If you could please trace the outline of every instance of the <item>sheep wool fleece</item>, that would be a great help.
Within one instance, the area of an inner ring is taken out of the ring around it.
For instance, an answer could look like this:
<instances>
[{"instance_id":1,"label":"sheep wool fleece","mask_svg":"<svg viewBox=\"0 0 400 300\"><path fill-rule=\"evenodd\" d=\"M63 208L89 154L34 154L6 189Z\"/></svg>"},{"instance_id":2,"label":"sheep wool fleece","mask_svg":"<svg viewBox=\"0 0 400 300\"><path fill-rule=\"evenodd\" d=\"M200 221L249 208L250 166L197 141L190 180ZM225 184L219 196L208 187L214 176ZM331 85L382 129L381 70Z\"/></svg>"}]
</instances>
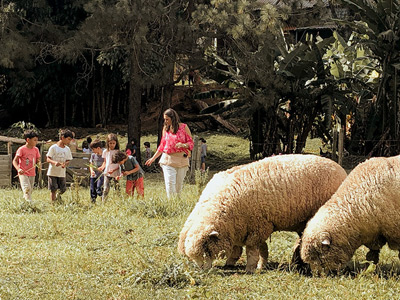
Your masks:
<instances>
[{"instance_id":1,"label":"sheep wool fleece","mask_svg":"<svg viewBox=\"0 0 400 300\"><path fill-rule=\"evenodd\" d=\"M198 202L186 221L180 235L178 247L179 252L196 262L199 267L210 268L213 260L220 254L224 252L227 257L226 265L234 265L241 255L243 246L246 246L247 263L246 271L250 273L254 271L256 267L261 268L265 265L268 257L267 238L275 231L282 230L295 231L301 234L306 223L323 204L332 196L346 176L345 170L332 160L314 155L293 154L274 156L245 165L235 167L223 172L217 173L209 182L205 188Z\"/></svg>"},{"instance_id":2,"label":"sheep wool fleece","mask_svg":"<svg viewBox=\"0 0 400 300\"><path fill-rule=\"evenodd\" d=\"M319 210L309 222L304 232L301 245L301 256L305 262L309 263L313 272L317 273L340 269L350 260L357 248L364 245L370 249L366 259L378 264L380 248L387 243L392 250L400 250L400 156L386 158L382 157L370 159L354 168L331 199L323 206Z\"/></svg>"}]
</instances>

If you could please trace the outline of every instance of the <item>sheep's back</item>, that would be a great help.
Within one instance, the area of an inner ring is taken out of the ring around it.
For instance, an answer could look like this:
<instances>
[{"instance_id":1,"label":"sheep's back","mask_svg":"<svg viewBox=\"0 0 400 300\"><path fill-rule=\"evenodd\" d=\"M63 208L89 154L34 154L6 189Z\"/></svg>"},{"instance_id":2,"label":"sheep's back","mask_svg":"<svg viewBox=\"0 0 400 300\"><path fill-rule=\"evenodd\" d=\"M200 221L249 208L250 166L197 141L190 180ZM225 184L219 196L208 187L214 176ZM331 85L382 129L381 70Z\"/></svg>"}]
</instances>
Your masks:
<instances>
[{"instance_id":1,"label":"sheep's back","mask_svg":"<svg viewBox=\"0 0 400 300\"><path fill-rule=\"evenodd\" d=\"M337 164L329 159L311 155L282 155L268 158L246 165L233 173L227 179L225 194L229 194L229 198L223 200L232 202L231 206L248 218L266 218L273 223L277 230L287 229L307 220L332 196L346 176L346 172Z\"/></svg>"}]
</instances>

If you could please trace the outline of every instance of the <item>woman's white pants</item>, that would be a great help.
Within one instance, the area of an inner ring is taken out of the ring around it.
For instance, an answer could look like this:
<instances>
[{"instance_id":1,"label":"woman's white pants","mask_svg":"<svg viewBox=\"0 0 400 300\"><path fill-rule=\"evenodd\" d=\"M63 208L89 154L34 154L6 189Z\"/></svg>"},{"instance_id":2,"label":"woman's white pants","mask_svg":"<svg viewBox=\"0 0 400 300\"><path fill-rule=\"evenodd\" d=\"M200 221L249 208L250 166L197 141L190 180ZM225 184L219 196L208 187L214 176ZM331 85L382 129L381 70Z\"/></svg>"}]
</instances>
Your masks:
<instances>
[{"instance_id":1,"label":"woman's white pants","mask_svg":"<svg viewBox=\"0 0 400 300\"><path fill-rule=\"evenodd\" d=\"M167 196L169 198L173 196L179 195L182 189L183 185L184 178L185 178L188 167L176 168L162 164L161 166L163 171L164 177Z\"/></svg>"}]
</instances>

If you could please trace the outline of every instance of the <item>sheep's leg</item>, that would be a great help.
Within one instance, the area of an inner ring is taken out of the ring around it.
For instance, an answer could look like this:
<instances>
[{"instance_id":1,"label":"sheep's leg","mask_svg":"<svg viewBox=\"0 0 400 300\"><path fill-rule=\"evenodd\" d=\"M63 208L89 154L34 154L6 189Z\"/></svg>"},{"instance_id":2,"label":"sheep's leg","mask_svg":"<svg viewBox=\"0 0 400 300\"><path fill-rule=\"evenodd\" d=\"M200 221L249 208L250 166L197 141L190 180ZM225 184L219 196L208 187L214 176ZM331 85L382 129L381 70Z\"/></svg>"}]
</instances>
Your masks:
<instances>
[{"instance_id":1,"label":"sheep's leg","mask_svg":"<svg viewBox=\"0 0 400 300\"><path fill-rule=\"evenodd\" d=\"M268 246L266 242L264 242L259 245L259 259L257 267L257 269L260 269L265 268L268 260L268 254L269 256L268 250Z\"/></svg>"},{"instance_id":2,"label":"sheep's leg","mask_svg":"<svg viewBox=\"0 0 400 300\"><path fill-rule=\"evenodd\" d=\"M300 253L301 243L301 239L299 238L298 237L293 248L294 251L293 254L291 262L292 265L303 265L304 263L301 258Z\"/></svg>"},{"instance_id":3,"label":"sheep's leg","mask_svg":"<svg viewBox=\"0 0 400 300\"><path fill-rule=\"evenodd\" d=\"M301 273L309 274L311 272L310 267L308 264L303 261L300 254L301 246L301 238L297 238L297 239L293 248L294 252L292 257L291 264L297 270Z\"/></svg>"},{"instance_id":4,"label":"sheep's leg","mask_svg":"<svg viewBox=\"0 0 400 300\"><path fill-rule=\"evenodd\" d=\"M371 261L375 264L376 264L380 261L379 260L380 249L385 245L387 241L385 237L381 235L373 242L368 244L364 245L369 248L369 252L366 255L366 259L367 261Z\"/></svg>"},{"instance_id":5,"label":"sheep's leg","mask_svg":"<svg viewBox=\"0 0 400 300\"><path fill-rule=\"evenodd\" d=\"M258 247L246 245L246 252L247 260L246 269L246 273L254 273L255 269L256 269L259 258L259 251Z\"/></svg>"},{"instance_id":6,"label":"sheep's leg","mask_svg":"<svg viewBox=\"0 0 400 300\"><path fill-rule=\"evenodd\" d=\"M379 258L380 250L378 249L379 250L374 249L370 249L370 250L366 255L366 259L367 261L371 261L375 264L377 264L379 262Z\"/></svg>"},{"instance_id":7,"label":"sheep's leg","mask_svg":"<svg viewBox=\"0 0 400 300\"><path fill-rule=\"evenodd\" d=\"M266 242L267 238L272 234L273 230L273 224L267 220L258 220L257 226L257 230L250 232L247 238L246 243L246 251L247 259L246 272L251 274L255 270L260 259L259 267L265 266L268 258L268 248Z\"/></svg>"},{"instance_id":8,"label":"sheep's leg","mask_svg":"<svg viewBox=\"0 0 400 300\"><path fill-rule=\"evenodd\" d=\"M236 246L238 245L234 246L232 252L229 256L226 262L225 266L234 266L237 261L238 261L241 256L242 252L242 246Z\"/></svg>"}]
</instances>

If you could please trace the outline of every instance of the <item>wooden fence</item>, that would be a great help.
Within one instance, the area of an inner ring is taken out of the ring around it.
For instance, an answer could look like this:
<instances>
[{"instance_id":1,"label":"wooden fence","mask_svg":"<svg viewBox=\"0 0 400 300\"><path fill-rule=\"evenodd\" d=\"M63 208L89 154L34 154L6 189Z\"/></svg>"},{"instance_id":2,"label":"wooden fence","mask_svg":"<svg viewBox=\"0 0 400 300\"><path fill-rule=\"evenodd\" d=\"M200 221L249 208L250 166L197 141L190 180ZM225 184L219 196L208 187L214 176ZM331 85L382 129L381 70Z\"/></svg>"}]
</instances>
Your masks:
<instances>
[{"instance_id":1,"label":"wooden fence","mask_svg":"<svg viewBox=\"0 0 400 300\"><path fill-rule=\"evenodd\" d=\"M13 138L4 136L0 136L0 142L7 143L7 154L0 155L0 187L11 187L13 180L12 176L13 174L13 168L12 164L13 156L13 144L22 145L26 143L25 139ZM70 184L76 180L81 184L86 186L89 182L89 162L90 154L82 153L72 153L73 159L67 169L67 184ZM46 157L47 151L43 151L43 146L46 142L39 142L38 145L39 146L42 164L42 172L37 172L36 182L41 187L45 186L47 179L47 174L48 165L46 162Z\"/></svg>"},{"instance_id":2,"label":"wooden fence","mask_svg":"<svg viewBox=\"0 0 400 300\"><path fill-rule=\"evenodd\" d=\"M4 154L0 155L0 187L10 187L12 184L12 158L13 160L12 152L13 154L12 147L13 143L18 144L25 144L25 140L24 139L14 138L4 136L0 136L0 142L5 143L7 143L7 154Z\"/></svg>"}]
</instances>

